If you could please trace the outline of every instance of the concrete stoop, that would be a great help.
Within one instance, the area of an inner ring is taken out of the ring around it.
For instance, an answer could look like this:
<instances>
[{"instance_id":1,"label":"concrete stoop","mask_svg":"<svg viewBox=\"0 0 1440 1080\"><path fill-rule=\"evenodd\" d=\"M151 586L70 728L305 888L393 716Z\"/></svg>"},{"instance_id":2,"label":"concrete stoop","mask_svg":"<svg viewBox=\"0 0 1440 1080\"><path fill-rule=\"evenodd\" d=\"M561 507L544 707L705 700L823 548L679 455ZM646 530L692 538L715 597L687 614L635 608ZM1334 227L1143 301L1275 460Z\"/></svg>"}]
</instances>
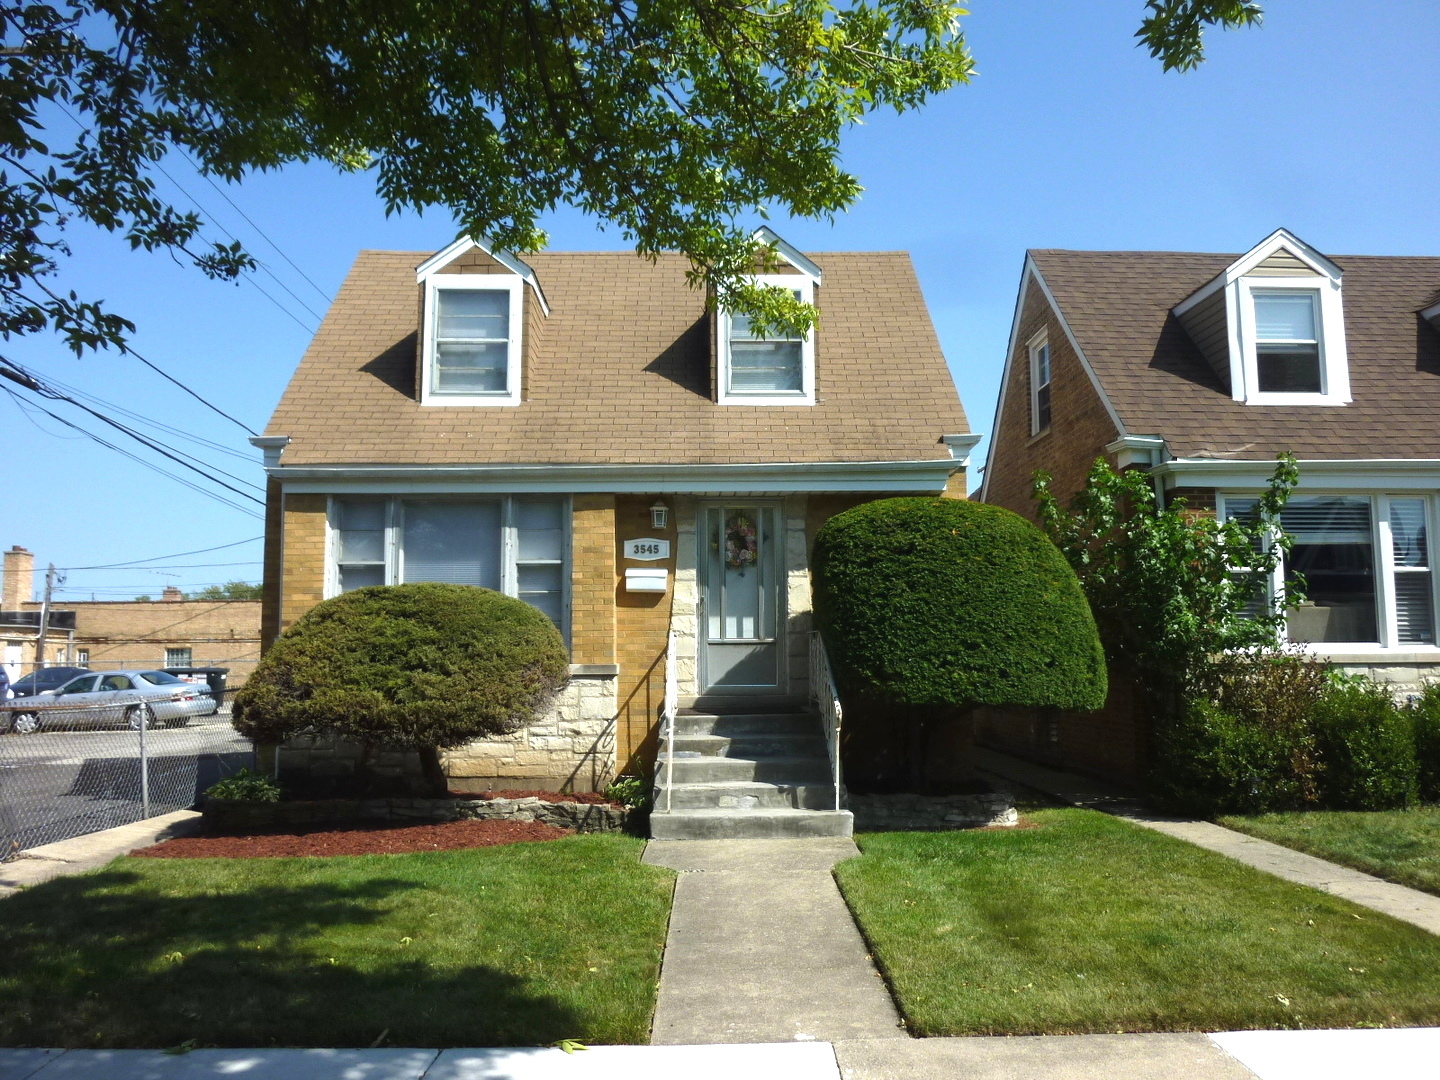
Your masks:
<instances>
[{"instance_id":1,"label":"concrete stoop","mask_svg":"<svg viewBox=\"0 0 1440 1080\"><path fill-rule=\"evenodd\" d=\"M767 711L759 712L742 700L730 705L706 703L708 707L682 710L677 717L674 766L663 753L657 763L656 807L650 817L651 837L658 840L715 839L767 839L852 836L854 819L849 809L836 809L830 766L819 718L794 704L766 702Z\"/></svg>"}]
</instances>

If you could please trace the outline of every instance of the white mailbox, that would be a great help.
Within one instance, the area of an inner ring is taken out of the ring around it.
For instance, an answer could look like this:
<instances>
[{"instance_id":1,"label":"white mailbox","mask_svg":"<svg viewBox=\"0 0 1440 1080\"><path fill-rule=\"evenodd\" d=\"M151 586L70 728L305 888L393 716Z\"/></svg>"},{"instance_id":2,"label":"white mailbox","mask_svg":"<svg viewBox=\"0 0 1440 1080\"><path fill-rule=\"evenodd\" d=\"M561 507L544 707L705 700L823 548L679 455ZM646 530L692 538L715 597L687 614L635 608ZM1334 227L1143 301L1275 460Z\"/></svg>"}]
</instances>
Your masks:
<instances>
[{"instance_id":1,"label":"white mailbox","mask_svg":"<svg viewBox=\"0 0 1440 1080\"><path fill-rule=\"evenodd\" d=\"M625 572L625 591L632 593L665 593L668 582L668 570L663 568L643 567L626 567Z\"/></svg>"}]
</instances>

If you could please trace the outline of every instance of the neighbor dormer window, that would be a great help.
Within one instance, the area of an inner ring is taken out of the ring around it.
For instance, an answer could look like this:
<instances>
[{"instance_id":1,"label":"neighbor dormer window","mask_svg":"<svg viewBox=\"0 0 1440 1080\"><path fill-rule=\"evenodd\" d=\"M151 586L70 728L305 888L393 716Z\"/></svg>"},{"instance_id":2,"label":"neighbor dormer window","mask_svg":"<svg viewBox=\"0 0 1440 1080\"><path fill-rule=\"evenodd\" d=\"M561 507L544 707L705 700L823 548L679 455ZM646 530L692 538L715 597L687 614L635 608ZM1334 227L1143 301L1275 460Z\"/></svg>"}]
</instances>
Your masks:
<instances>
[{"instance_id":1,"label":"neighbor dormer window","mask_svg":"<svg viewBox=\"0 0 1440 1080\"><path fill-rule=\"evenodd\" d=\"M719 399L720 404L773 405L806 405L814 403L814 331L803 336L773 332L763 337L755 333L748 317L723 311L718 319ZM800 275L781 274L758 279L761 284L787 288L803 303L813 303L813 286L809 279Z\"/></svg>"},{"instance_id":2,"label":"neighbor dormer window","mask_svg":"<svg viewBox=\"0 0 1440 1080\"><path fill-rule=\"evenodd\" d=\"M500 274L433 275L426 282L426 306L422 403L432 405L512 405L520 403L522 281L518 278Z\"/></svg>"},{"instance_id":3,"label":"neighbor dormer window","mask_svg":"<svg viewBox=\"0 0 1440 1080\"><path fill-rule=\"evenodd\" d=\"M1257 389L1262 393L1299 393L1320 394L1324 393L1321 363L1319 293L1313 290L1268 290L1253 289L1251 293L1254 309Z\"/></svg>"}]
</instances>

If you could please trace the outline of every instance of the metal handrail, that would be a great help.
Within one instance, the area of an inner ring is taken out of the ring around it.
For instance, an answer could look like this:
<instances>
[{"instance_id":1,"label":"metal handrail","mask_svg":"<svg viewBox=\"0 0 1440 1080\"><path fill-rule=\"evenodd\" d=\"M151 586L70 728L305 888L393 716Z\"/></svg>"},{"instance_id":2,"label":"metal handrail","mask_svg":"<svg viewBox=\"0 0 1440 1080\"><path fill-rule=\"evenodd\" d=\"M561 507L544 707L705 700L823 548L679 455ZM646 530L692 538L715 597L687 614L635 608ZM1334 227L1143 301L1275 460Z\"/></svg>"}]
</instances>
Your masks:
<instances>
[{"instance_id":1,"label":"metal handrail","mask_svg":"<svg viewBox=\"0 0 1440 1080\"><path fill-rule=\"evenodd\" d=\"M834 810L841 810L841 766L840 739L843 711L823 641L818 631L811 634L810 651L811 695L818 707L824 729L828 754L830 759L834 789Z\"/></svg>"},{"instance_id":2,"label":"metal handrail","mask_svg":"<svg viewBox=\"0 0 1440 1080\"><path fill-rule=\"evenodd\" d=\"M671 630L668 635L666 655L664 697L662 707L662 730L665 743L665 811L670 812L673 787L673 768L675 756L675 728L678 709L678 676L676 660L676 634Z\"/></svg>"}]
</instances>

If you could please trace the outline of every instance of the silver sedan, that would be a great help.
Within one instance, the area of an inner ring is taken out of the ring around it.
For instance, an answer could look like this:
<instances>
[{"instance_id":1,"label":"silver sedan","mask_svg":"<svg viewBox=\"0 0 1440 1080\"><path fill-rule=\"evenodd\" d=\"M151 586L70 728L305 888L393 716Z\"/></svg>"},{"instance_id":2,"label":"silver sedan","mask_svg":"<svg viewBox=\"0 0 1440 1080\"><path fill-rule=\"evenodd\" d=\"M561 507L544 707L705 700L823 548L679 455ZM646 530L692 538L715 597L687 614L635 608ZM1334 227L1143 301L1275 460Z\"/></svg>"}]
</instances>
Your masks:
<instances>
[{"instance_id":1,"label":"silver sedan","mask_svg":"<svg viewBox=\"0 0 1440 1080\"><path fill-rule=\"evenodd\" d=\"M19 734L29 734L44 728L84 728L123 725L133 730L157 726L178 727L186 725L192 716L209 715L216 707L207 688L195 686L160 670L84 673L55 690L0 704L0 731L7 729Z\"/></svg>"}]
</instances>

